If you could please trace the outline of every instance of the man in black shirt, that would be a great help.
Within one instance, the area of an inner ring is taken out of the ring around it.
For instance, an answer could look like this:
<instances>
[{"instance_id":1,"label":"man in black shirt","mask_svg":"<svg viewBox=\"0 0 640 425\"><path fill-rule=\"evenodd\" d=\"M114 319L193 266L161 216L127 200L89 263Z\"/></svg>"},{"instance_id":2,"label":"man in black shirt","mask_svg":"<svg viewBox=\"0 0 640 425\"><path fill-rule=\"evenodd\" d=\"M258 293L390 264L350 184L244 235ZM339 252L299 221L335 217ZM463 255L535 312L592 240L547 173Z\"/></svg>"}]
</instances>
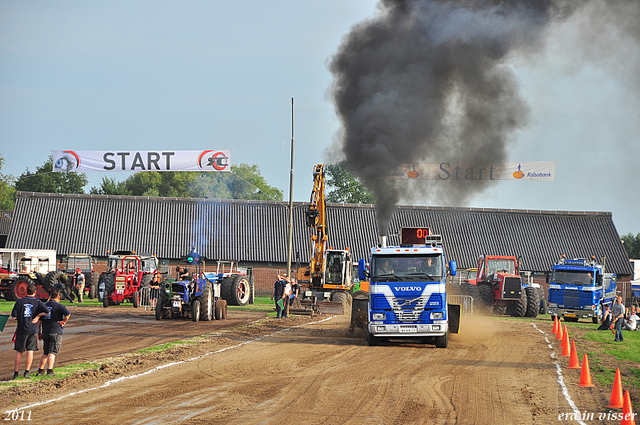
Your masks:
<instances>
[{"instance_id":1,"label":"man in black shirt","mask_svg":"<svg viewBox=\"0 0 640 425\"><path fill-rule=\"evenodd\" d=\"M48 315L44 316L40 322L42 330L43 350L43 354L40 360L40 366L35 376L40 376L44 374L44 370L48 362L47 375L54 375L53 368L57 354L59 353L61 346L63 329L70 317L70 312L65 306L59 303L60 299L60 295L58 291L52 290L49 300L45 304L49 311Z\"/></svg>"},{"instance_id":2,"label":"man in black shirt","mask_svg":"<svg viewBox=\"0 0 640 425\"><path fill-rule=\"evenodd\" d=\"M284 305L284 291L286 283L283 278L279 273L277 279L274 285L274 291L271 299L275 301L277 316L278 319L282 318Z\"/></svg>"},{"instance_id":3,"label":"man in black shirt","mask_svg":"<svg viewBox=\"0 0 640 425\"><path fill-rule=\"evenodd\" d=\"M37 289L35 284L29 284L27 288L27 296L16 301L11 314L11 318L18 321L16 330L14 350L16 351L14 362L14 372L13 379L18 378L23 351L27 351L24 376L26 378L30 378L29 370L33 360L33 352L38 350L38 341L37 337L38 331L38 322L40 318L49 312L45 304L40 300L34 297Z\"/></svg>"}]
</instances>

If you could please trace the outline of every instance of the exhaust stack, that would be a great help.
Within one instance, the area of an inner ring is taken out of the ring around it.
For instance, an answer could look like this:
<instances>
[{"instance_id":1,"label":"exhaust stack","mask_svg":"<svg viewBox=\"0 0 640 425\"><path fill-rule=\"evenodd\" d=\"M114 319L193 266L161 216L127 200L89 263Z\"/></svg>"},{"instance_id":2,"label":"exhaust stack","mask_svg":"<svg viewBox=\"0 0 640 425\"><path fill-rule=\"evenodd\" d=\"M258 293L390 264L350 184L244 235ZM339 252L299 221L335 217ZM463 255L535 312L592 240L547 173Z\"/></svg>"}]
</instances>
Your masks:
<instances>
[{"instance_id":1,"label":"exhaust stack","mask_svg":"<svg viewBox=\"0 0 640 425\"><path fill-rule=\"evenodd\" d=\"M386 248L387 246L387 237L386 235L382 235L380 236L379 237L379 248Z\"/></svg>"}]
</instances>

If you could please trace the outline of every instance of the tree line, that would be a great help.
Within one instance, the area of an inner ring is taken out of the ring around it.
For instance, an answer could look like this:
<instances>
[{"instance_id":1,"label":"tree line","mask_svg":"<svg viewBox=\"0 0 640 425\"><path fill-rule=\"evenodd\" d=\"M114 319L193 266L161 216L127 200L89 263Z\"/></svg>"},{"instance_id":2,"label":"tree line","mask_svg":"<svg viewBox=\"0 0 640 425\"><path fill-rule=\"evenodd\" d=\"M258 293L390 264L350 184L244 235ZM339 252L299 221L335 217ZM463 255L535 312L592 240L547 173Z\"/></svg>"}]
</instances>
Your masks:
<instances>
[{"instance_id":1,"label":"tree line","mask_svg":"<svg viewBox=\"0 0 640 425\"><path fill-rule=\"evenodd\" d=\"M242 163L238 165L231 165L231 173L199 172L137 172L120 181L115 178L103 177L100 185L89 188L91 194L197 198L234 199L283 201L283 191L274 186L270 186L261 174L258 166ZM65 173L53 172L53 163L51 155L42 166L36 166L34 173L28 169L16 179L11 175L6 175L1 172L5 159L0 154L0 209L13 209L16 191L55 193L84 194L88 179L85 173ZM325 166L327 177L326 183L328 188L326 197L328 202L361 203L369 204L374 202L372 197L353 172L347 169L343 161Z\"/></svg>"}]
</instances>

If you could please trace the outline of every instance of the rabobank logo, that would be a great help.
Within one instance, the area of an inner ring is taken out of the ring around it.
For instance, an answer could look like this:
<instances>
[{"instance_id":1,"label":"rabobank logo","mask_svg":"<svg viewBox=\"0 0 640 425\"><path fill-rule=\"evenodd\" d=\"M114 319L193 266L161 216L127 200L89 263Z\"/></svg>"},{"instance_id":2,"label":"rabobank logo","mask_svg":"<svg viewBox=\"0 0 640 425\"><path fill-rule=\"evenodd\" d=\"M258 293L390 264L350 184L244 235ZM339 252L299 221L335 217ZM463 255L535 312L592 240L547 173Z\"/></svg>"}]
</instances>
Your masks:
<instances>
[{"instance_id":1,"label":"rabobank logo","mask_svg":"<svg viewBox=\"0 0 640 425\"><path fill-rule=\"evenodd\" d=\"M521 168L521 164L518 164L518 170L513 173L513 177L517 179L521 179L526 175L522 172Z\"/></svg>"},{"instance_id":2,"label":"rabobank logo","mask_svg":"<svg viewBox=\"0 0 640 425\"><path fill-rule=\"evenodd\" d=\"M415 164L412 164L412 170L407 173L407 176L410 178L414 179L418 178L420 174L416 169L416 168Z\"/></svg>"}]
</instances>

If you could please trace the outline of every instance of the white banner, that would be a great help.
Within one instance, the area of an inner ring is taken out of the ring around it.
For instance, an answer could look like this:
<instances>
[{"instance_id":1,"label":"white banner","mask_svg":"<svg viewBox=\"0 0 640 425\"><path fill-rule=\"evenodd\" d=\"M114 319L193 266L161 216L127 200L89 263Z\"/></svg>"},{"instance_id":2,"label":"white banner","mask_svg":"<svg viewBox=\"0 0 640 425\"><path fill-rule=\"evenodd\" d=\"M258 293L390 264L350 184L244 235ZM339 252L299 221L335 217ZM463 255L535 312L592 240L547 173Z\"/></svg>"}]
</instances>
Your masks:
<instances>
[{"instance_id":1,"label":"white banner","mask_svg":"<svg viewBox=\"0 0 640 425\"><path fill-rule=\"evenodd\" d=\"M397 170L388 174L388 178L395 179L438 180L486 180L555 180L556 161L553 162L531 162L509 163L478 164L464 163L451 163L447 162L437 163L416 163L403 166Z\"/></svg>"},{"instance_id":2,"label":"white banner","mask_svg":"<svg viewBox=\"0 0 640 425\"><path fill-rule=\"evenodd\" d=\"M128 151L90 151L52 150L53 164L53 171L57 172L122 171L230 171L230 150L190 150Z\"/></svg>"}]
</instances>

